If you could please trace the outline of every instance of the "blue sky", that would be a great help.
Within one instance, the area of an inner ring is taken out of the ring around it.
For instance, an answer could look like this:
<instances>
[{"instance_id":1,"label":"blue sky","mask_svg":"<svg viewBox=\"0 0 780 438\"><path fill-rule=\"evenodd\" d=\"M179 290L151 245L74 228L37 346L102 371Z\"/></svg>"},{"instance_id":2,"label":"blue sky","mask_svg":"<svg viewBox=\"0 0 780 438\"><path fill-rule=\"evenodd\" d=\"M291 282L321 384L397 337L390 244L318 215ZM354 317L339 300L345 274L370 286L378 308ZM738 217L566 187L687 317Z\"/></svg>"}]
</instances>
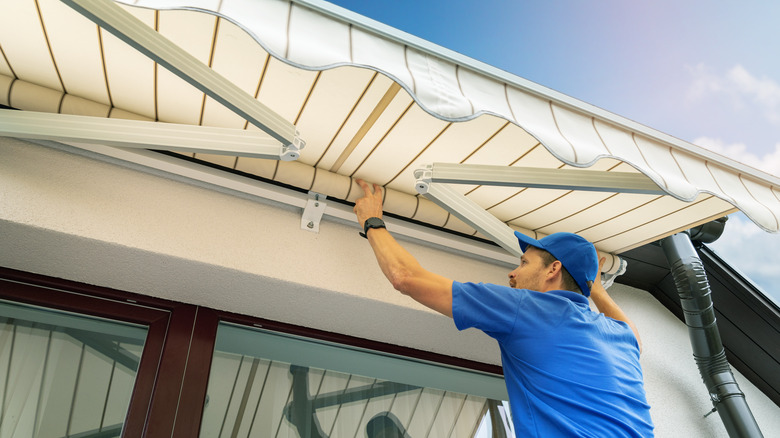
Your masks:
<instances>
[{"instance_id":1,"label":"blue sky","mask_svg":"<svg viewBox=\"0 0 780 438\"><path fill-rule=\"evenodd\" d=\"M715 151L776 176L780 173L780 2L749 0L739 2L719 0L592 1L450 0L330 0L340 6L488 64L684 140ZM723 236L711 247L780 302L780 235L764 233L741 214L731 216Z\"/></svg>"}]
</instances>

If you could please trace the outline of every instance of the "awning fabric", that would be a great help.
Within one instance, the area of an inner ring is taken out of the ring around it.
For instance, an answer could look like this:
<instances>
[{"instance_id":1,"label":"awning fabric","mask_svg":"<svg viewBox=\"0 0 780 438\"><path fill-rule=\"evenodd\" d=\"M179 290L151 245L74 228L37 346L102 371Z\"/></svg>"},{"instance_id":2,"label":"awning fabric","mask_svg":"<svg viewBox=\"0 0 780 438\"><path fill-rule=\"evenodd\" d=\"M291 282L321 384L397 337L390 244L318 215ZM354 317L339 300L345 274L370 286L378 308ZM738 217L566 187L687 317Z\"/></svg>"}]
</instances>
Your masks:
<instances>
[{"instance_id":1,"label":"awning fabric","mask_svg":"<svg viewBox=\"0 0 780 438\"><path fill-rule=\"evenodd\" d=\"M501 165L546 168L582 168L620 172L641 172L654 181L669 196L506 187L458 186L459 191L517 230L538 235L559 231L579 232L604 251L617 253L739 210L768 232L780 232L780 178L765 173L367 19L321 1L251 0L138 0L125 8L294 124L307 144L297 163L195 154L197 158L341 199L354 200L359 194L351 178L360 177L387 187L387 211L472 235L475 231L414 192L414 170L434 162ZM0 103L19 109L249 129L243 120L57 0L3 2L0 15Z\"/></svg>"}]
</instances>

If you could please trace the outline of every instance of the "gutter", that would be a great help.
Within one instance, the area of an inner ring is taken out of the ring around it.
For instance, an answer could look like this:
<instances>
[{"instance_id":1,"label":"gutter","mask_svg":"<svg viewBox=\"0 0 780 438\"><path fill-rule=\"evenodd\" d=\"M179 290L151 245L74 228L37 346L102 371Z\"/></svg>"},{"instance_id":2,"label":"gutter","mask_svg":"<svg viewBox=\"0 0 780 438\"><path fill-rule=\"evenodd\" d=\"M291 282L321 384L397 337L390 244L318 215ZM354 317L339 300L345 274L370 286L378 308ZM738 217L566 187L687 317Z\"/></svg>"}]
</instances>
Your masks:
<instances>
[{"instance_id":1,"label":"gutter","mask_svg":"<svg viewBox=\"0 0 780 438\"><path fill-rule=\"evenodd\" d=\"M763 437L758 425L730 369L717 325L711 293L704 266L693 245L691 235L707 243L714 241L722 233L724 221L716 221L693 229L664 238L660 242L670 266L688 328L694 358L704 383L708 390L713 406L713 411L718 413L730 437Z\"/></svg>"}]
</instances>

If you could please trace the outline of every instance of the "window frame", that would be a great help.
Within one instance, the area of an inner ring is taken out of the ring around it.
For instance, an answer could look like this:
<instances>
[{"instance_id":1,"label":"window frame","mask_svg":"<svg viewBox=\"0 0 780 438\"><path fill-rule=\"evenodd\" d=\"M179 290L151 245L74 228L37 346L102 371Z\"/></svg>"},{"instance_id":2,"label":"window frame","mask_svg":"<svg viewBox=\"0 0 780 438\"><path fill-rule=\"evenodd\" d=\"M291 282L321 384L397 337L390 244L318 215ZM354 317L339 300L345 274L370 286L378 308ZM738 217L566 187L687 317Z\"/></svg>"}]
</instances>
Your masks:
<instances>
[{"instance_id":1,"label":"window frame","mask_svg":"<svg viewBox=\"0 0 780 438\"><path fill-rule=\"evenodd\" d=\"M0 267L0 299L149 326L148 332L121 437L163 437L188 438L199 435L218 325L223 322L367 350L491 374L502 377L503 373L499 366L367 339L264 319L97 286Z\"/></svg>"},{"instance_id":2,"label":"window frame","mask_svg":"<svg viewBox=\"0 0 780 438\"><path fill-rule=\"evenodd\" d=\"M159 383L166 380L158 378L172 370L170 354L166 353L172 342L167 335L170 326L181 318L174 319L172 315L182 313L178 304L105 288L0 267L0 298L11 301L92 316L148 326L148 330L123 428L122 437L156 436L151 430L165 424L157 418L172 414L160 408L172 402ZM175 415L176 403L172 403L173 411Z\"/></svg>"}]
</instances>

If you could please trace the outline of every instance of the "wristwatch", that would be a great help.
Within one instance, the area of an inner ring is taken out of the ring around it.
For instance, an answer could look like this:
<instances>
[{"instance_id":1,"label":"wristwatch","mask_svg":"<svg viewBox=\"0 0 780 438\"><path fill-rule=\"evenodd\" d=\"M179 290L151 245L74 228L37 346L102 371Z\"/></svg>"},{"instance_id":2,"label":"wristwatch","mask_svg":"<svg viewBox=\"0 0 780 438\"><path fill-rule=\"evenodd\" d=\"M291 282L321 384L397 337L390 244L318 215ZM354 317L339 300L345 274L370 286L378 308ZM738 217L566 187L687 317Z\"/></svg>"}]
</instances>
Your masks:
<instances>
[{"instance_id":1,"label":"wristwatch","mask_svg":"<svg viewBox=\"0 0 780 438\"><path fill-rule=\"evenodd\" d=\"M380 218L376 217L372 217L367 219L364 223L364 229L363 233L359 233L362 237L367 238L367 230L374 228L386 228L384 221Z\"/></svg>"}]
</instances>

